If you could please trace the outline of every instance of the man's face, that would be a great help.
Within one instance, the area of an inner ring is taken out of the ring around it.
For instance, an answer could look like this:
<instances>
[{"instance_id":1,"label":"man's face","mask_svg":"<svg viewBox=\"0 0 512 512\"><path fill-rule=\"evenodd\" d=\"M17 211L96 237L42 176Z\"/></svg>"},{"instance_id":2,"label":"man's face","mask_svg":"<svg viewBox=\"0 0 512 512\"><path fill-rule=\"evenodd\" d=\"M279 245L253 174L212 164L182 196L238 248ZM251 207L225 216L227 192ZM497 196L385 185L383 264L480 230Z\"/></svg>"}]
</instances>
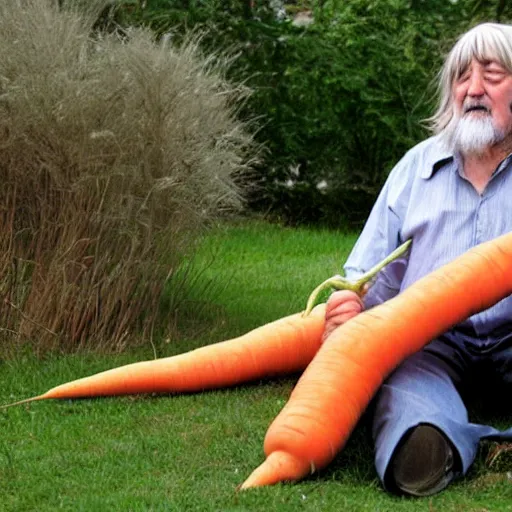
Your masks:
<instances>
[{"instance_id":1,"label":"man's face","mask_svg":"<svg viewBox=\"0 0 512 512\"><path fill-rule=\"evenodd\" d=\"M455 118L460 125L459 129L464 129L465 126L475 131L475 135L478 139L478 131L483 133L487 128L489 133L494 133L494 139L489 135L488 144L499 142L507 137L512 131L512 74L496 61L480 61L473 59L461 75L455 79L453 86L453 93L455 113Z\"/></svg>"}]
</instances>

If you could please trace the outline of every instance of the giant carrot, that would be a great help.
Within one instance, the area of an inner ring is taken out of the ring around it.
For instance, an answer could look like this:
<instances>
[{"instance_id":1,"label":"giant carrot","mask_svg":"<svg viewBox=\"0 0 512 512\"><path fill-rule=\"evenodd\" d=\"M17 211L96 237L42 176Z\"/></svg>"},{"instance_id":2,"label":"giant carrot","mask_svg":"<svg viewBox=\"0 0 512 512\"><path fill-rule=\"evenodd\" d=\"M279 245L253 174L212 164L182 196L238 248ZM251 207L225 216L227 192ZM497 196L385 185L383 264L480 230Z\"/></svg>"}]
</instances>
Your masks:
<instances>
[{"instance_id":1,"label":"giant carrot","mask_svg":"<svg viewBox=\"0 0 512 512\"><path fill-rule=\"evenodd\" d=\"M240 337L218 343L205 346L179 355L153 360L138 362L115 368L54 387L44 394L24 400L3 407L45 399L63 399L147 393L171 393L199 391L230 386L260 378L284 375L304 370L320 347L324 326L325 307L319 304L310 317L304 317L300 313L282 318L255 329Z\"/></svg>"},{"instance_id":2,"label":"giant carrot","mask_svg":"<svg viewBox=\"0 0 512 512\"><path fill-rule=\"evenodd\" d=\"M399 295L383 304L358 315L336 329L321 347L294 389L288 402L269 428L264 443L266 459L240 487L247 488L300 479L329 464L344 445L365 409L385 378L407 357L423 348L428 342L466 318L491 306L512 293L512 232L478 246L413 284Z\"/></svg>"},{"instance_id":3,"label":"giant carrot","mask_svg":"<svg viewBox=\"0 0 512 512\"><path fill-rule=\"evenodd\" d=\"M257 379L289 374L305 370L320 346L324 328L325 306L319 305L311 317L300 314L292 315L261 326L240 337L204 347L182 354L171 357L135 363L112 369L87 377L63 384L51 389L44 394L1 407L3 408L44 399L78 398L147 393L168 393L193 392L230 386ZM365 284L386 265L404 253L410 244L405 243L354 283L339 276L331 286L362 291ZM326 282L315 290L314 295L331 284Z\"/></svg>"}]
</instances>

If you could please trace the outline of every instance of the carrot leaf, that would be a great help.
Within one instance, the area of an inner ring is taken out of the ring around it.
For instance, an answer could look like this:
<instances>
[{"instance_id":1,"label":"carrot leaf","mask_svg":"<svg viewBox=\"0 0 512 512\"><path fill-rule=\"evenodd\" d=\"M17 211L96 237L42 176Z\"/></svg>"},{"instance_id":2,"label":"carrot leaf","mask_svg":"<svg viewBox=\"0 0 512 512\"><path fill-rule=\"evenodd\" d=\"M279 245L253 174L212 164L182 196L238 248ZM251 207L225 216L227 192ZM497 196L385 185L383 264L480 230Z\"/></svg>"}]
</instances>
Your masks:
<instances>
[{"instance_id":1,"label":"carrot leaf","mask_svg":"<svg viewBox=\"0 0 512 512\"><path fill-rule=\"evenodd\" d=\"M362 297L371 285L374 278L383 268L393 261L397 259L407 252L411 244L412 240L407 240L384 259L356 280L350 280L342 276L335 276L326 280L316 287L310 295L308 299L306 308L302 316L307 316L316 304L318 298L321 293L327 289L342 290L349 290L353 291Z\"/></svg>"}]
</instances>

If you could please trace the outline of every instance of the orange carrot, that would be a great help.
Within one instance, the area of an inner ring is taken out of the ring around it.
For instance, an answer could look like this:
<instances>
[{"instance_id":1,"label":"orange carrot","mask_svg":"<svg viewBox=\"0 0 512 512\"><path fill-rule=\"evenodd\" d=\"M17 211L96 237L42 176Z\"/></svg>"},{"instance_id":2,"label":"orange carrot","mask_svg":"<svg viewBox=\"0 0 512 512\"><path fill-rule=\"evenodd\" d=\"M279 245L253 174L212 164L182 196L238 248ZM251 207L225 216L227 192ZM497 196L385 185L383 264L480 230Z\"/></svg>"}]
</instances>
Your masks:
<instances>
[{"instance_id":1,"label":"orange carrot","mask_svg":"<svg viewBox=\"0 0 512 512\"><path fill-rule=\"evenodd\" d=\"M321 304L310 318L302 314L291 315L260 327L240 337L204 347L172 357L130 364L58 386L41 395L0 407L0 409L37 400L56 398L76 398L148 393L167 393L192 392L235 385L260 378L284 375L304 370L320 346L325 323L325 306ZM318 293L327 287L347 288L362 292L366 283L370 281L376 273L407 250L409 244L405 243L354 283L339 277L324 282L314 291L307 306L309 312Z\"/></svg>"},{"instance_id":2,"label":"orange carrot","mask_svg":"<svg viewBox=\"0 0 512 512\"><path fill-rule=\"evenodd\" d=\"M492 241L480 245L413 284L399 295L385 303L358 315L336 329L325 342L303 374L284 408L271 425L265 438L264 449L267 458L240 487L244 489L289 480L298 480L329 464L344 445L368 404L386 377L407 357L423 348L428 342L466 318L491 306L512 293L512 232Z\"/></svg>"},{"instance_id":3,"label":"orange carrot","mask_svg":"<svg viewBox=\"0 0 512 512\"><path fill-rule=\"evenodd\" d=\"M112 369L58 386L41 395L8 405L2 408L43 399L62 399L146 393L167 393L192 392L229 386L261 378L284 375L304 370L320 347L325 321L325 307L321 305L316 307L311 317L303 317L301 313L285 317L255 329L240 337L199 348L189 352L171 357L135 363Z\"/></svg>"}]
</instances>

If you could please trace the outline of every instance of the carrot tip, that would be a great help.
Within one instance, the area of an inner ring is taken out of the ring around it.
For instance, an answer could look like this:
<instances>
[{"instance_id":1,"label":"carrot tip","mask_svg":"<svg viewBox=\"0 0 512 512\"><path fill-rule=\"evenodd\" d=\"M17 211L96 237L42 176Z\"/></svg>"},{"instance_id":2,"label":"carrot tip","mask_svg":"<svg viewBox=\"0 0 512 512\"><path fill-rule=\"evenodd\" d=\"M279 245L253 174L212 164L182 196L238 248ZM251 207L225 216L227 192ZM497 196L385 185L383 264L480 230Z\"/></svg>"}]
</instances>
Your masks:
<instances>
[{"instance_id":1,"label":"carrot tip","mask_svg":"<svg viewBox=\"0 0 512 512\"><path fill-rule=\"evenodd\" d=\"M16 402L0 406L0 410L1 410L20 405L43 399L45 397L42 395L39 396L33 397L26 399L21 400Z\"/></svg>"},{"instance_id":2,"label":"carrot tip","mask_svg":"<svg viewBox=\"0 0 512 512\"><path fill-rule=\"evenodd\" d=\"M276 451L271 453L263 463L257 468L253 472L243 484L239 488L240 490L274 484L279 482L299 480L311 473L314 463L300 458L294 455L284 451Z\"/></svg>"}]
</instances>

